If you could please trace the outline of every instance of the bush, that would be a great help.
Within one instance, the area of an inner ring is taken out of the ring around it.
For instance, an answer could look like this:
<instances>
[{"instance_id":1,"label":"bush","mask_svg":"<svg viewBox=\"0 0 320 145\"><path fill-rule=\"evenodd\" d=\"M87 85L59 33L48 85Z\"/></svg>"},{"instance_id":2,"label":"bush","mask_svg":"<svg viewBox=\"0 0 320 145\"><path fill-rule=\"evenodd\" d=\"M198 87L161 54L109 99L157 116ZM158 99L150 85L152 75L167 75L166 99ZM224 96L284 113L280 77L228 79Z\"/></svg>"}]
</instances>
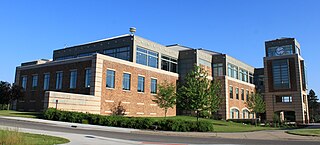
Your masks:
<instances>
[{"instance_id":1,"label":"bush","mask_svg":"<svg viewBox=\"0 0 320 145\"><path fill-rule=\"evenodd\" d=\"M143 129L153 129L156 125L158 130L173 131L178 131L182 132L193 131L206 132L213 131L213 125L210 121L206 121L202 120L197 123L196 121L190 121L178 119L177 120L171 119L163 119L156 121L154 120L156 119L132 117L117 116L113 115L111 116L107 116L92 114L76 112L65 111L57 110L53 108L48 108L43 114L44 119L69 122L80 123L109 126L118 127L128 128Z\"/></svg>"}]
</instances>

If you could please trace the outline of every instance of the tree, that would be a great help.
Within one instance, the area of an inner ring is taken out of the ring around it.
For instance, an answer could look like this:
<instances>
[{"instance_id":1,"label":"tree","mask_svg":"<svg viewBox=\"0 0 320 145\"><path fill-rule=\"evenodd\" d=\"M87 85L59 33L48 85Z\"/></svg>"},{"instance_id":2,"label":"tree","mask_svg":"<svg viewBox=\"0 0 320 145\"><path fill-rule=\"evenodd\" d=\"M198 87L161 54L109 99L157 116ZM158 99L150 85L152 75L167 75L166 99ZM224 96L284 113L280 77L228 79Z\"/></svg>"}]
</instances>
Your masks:
<instances>
[{"instance_id":1,"label":"tree","mask_svg":"<svg viewBox=\"0 0 320 145\"><path fill-rule=\"evenodd\" d=\"M9 110L10 106L14 100L16 100L24 96L24 92L22 88L22 87L15 85L11 85L10 83L1 81L0 84L0 104L5 105L7 105L7 109Z\"/></svg>"},{"instance_id":2,"label":"tree","mask_svg":"<svg viewBox=\"0 0 320 145\"><path fill-rule=\"evenodd\" d=\"M316 120L316 116L318 115L317 109L319 105L318 102L319 99L317 97L314 91L312 89L309 91L308 98L308 104L310 120L314 121L318 121Z\"/></svg>"},{"instance_id":3,"label":"tree","mask_svg":"<svg viewBox=\"0 0 320 145\"><path fill-rule=\"evenodd\" d=\"M246 103L247 108L257 116L258 113L264 113L265 111L266 106L264 101L262 95L258 93L256 93L250 96L249 97L247 102ZM257 122L254 123L257 124ZM260 116L259 117L260 119Z\"/></svg>"},{"instance_id":4,"label":"tree","mask_svg":"<svg viewBox=\"0 0 320 145\"><path fill-rule=\"evenodd\" d=\"M221 101L219 95L222 93L218 93L218 90L220 90L220 85L208 79L208 73L202 68L198 66L194 66L194 69L190 72L189 72L185 78L184 82L178 91L178 105L186 110L195 111L197 114L197 122L199 119L199 115L200 111L210 111L214 112L218 110Z\"/></svg>"},{"instance_id":5,"label":"tree","mask_svg":"<svg viewBox=\"0 0 320 145\"><path fill-rule=\"evenodd\" d=\"M173 108L176 103L176 95L175 91L176 91L175 87L172 83L168 84L169 83L165 82L162 84L158 85L159 90L156 96L155 95L155 100L152 101L156 103L157 103L159 107L164 109L165 113L165 117L166 119L168 109L171 108Z\"/></svg>"}]
</instances>

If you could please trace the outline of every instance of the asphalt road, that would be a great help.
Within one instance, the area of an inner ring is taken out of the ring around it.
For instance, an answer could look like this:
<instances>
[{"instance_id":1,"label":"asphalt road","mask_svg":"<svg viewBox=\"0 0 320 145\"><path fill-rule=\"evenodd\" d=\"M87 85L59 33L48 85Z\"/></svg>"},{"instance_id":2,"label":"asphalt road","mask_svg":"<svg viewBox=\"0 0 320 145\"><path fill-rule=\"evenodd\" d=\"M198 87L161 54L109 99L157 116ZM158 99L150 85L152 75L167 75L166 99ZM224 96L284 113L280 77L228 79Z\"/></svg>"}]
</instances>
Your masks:
<instances>
[{"instance_id":1,"label":"asphalt road","mask_svg":"<svg viewBox=\"0 0 320 145\"><path fill-rule=\"evenodd\" d=\"M168 136L139 134L129 133L114 132L95 130L80 129L71 127L63 127L49 124L24 121L0 118L0 125L4 126L8 126L22 128L27 128L31 129L51 131L69 133L74 133L78 134L99 136L103 137L121 139L125 140L129 140L143 142L152 142L173 143L196 144L238 144L259 145L319 145L320 143L315 141L284 140L260 140L238 139L229 139L212 137L208 138L192 137Z\"/></svg>"}]
</instances>

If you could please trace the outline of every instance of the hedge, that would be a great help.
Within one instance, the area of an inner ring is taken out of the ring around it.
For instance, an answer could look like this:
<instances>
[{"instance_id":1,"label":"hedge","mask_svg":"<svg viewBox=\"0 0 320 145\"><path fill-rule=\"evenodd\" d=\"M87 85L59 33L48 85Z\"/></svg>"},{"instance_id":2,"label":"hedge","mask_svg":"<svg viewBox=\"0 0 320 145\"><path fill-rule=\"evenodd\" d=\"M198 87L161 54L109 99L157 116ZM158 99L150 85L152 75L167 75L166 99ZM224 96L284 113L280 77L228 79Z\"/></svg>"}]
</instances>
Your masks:
<instances>
[{"instance_id":1,"label":"hedge","mask_svg":"<svg viewBox=\"0 0 320 145\"><path fill-rule=\"evenodd\" d=\"M116 116L112 115L110 116L106 116L94 114L75 112L66 111L58 110L53 108L49 108L44 111L43 116L44 119L59 121L71 122L76 123L83 123L83 122L91 124L98 125L118 127L128 128L141 129L154 129L168 131L175 131L186 132L193 131L206 132L210 132L214 130L213 125L210 121L201 120L197 123L196 121L191 121L176 119L157 119L138 117L132 117Z\"/></svg>"}]
</instances>

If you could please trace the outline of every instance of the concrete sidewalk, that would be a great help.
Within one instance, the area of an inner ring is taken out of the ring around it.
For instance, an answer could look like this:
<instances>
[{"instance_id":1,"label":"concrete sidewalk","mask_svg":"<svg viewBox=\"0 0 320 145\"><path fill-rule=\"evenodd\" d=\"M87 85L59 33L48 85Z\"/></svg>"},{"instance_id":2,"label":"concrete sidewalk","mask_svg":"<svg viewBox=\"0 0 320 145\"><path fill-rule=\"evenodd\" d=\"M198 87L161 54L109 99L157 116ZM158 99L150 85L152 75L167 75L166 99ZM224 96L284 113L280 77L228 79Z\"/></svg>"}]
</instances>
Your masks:
<instances>
[{"instance_id":1,"label":"concrete sidewalk","mask_svg":"<svg viewBox=\"0 0 320 145\"><path fill-rule=\"evenodd\" d=\"M293 135L285 133L286 130L269 130L249 132L231 133L215 133L209 132L211 133L193 132L181 132L161 131L157 131L143 130L126 128L112 127L95 125L85 124L73 123L57 121L46 120L40 119L28 118L14 117L10 117L0 116L2 118L18 120L26 121L43 123L61 126L68 127L73 126L77 126L78 129L99 130L105 131L116 132L130 133L139 134L158 135L169 136L176 136L203 137L207 138L214 137L234 139L243 139L266 140L299 140L316 141L320 141L320 137L307 136L303 136Z\"/></svg>"}]
</instances>

